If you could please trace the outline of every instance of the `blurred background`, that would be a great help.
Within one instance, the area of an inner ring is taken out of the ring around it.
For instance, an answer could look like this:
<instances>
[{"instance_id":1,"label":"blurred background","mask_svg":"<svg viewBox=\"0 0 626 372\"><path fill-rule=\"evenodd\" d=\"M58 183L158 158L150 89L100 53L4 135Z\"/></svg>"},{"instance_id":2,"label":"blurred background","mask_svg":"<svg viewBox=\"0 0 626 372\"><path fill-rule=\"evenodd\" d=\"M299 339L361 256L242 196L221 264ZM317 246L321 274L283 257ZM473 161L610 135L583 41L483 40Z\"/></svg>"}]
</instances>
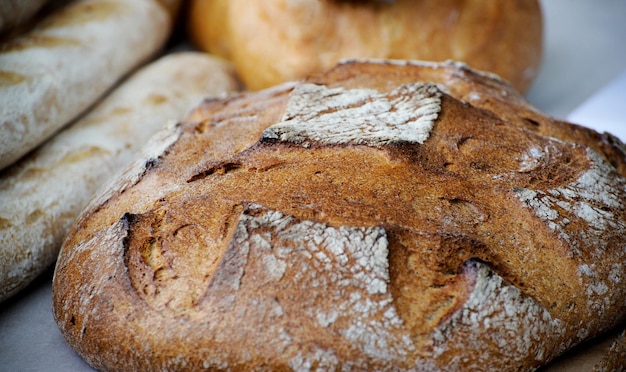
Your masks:
<instances>
[{"instance_id":1,"label":"blurred background","mask_svg":"<svg viewBox=\"0 0 626 372\"><path fill-rule=\"evenodd\" d=\"M626 69L626 0L541 0L545 22L545 33L544 58L537 77L527 94L527 98L541 110L559 118L565 118L569 113Z\"/></svg>"},{"instance_id":2,"label":"blurred background","mask_svg":"<svg viewBox=\"0 0 626 372\"><path fill-rule=\"evenodd\" d=\"M545 24L545 45L543 61L537 77L526 95L530 102L546 113L562 119L626 70L626 0L542 0ZM91 370L67 345L57 328L51 313L51 281L52 271L49 270L25 290L0 305L0 371L87 371ZM545 369L549 371L588 371L593 365L599 352L604 350L608 340L581 346Z\"/></svg>"}]
</instances>

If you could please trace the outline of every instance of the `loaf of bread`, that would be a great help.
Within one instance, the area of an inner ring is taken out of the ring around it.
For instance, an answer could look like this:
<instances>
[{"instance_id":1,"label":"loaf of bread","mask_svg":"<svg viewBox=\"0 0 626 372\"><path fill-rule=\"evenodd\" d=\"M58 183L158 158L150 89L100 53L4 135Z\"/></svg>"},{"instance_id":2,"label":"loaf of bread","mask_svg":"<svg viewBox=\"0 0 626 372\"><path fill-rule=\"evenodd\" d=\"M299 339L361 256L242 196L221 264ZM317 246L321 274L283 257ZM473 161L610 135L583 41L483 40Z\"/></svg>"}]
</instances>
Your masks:
<instances>
[{"instance_id":1,"label":"loaf of bread","mask_svg":"<svg viewBox=\"0 0 626 372\"><path fill-rule=\"evenodd\" d=\"M53 283L53 314L67 342L91 365L100 370L345 370L482 371L534 370L577 344L626 321L626 249L626 150L617 138L548 117L529 104L508 83L459 63L428 63L372 60L346 61L331 70L302 81L203 103L184 122L158 134L144 150L144 159L127 168L108 190L93 199L70 230L60 253Z\"/></svg>"},{"instance_id":2,"label":"loaf of bread","mask_svg":"<svg viewBox=\"0 0 626 372\"><path fill-rule=\"evenodd\" d=\"M254 1L244 0L190 0L189 35L200 48L230 59L248 88L254 90L271 86L289 80L304 78L310 74L330 68L342 58L381 58L438 61L453 60L465 62L474 68L495 73L509 81L520 91L525 91L536 76L541 61L543 40L543 22L539 0L486 1L482 0L401 0L385 1L363 0L307 0L301 1L279 0Z\"/></svg>"},{"instance_id":3,"label":"loaf of bread","mask_svg":"<svg viewBox=\"0 0 626 372\"><path fill-rule=\"evenodd\" d=\"M55 136L35 151L2 173L0 180L0 302L17 292L54 262L68 228L96 191L130 161L153 134L170 120L180 120L206 96L220 95L238 88L232 67L223 61L198 52L185 52L166 56L140 70L115 90L87 115Z\"/></svg>"},{"instance_id":4,"label":"loaf of bread","mask_svg":"<svg viewBox=\"0 0 626 372\"><path fill-rule=\"evenodd\" d=\"M79 0L59 9L37 24L35 28L24 34L11 38L0 45L0 170L13 163L40 144L87 109L122 77L154 55L164 44L172 27L172 19L162 5L154 0Z\"/></svg>"}]
</instances>

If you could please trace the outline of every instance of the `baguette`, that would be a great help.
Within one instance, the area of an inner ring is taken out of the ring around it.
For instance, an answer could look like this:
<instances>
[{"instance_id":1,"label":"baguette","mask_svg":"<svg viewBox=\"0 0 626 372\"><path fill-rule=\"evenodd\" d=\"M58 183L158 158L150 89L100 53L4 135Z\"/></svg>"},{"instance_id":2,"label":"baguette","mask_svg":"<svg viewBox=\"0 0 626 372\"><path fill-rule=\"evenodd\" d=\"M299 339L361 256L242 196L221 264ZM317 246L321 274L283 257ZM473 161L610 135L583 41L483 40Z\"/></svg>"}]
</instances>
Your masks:
<instances>
[{"instance_id":1,"label":"baguette","mask_svg":"<svg viewBox=\"0 0 626 372\"><path fill-rule=\"evenodd\" d=\"M38 23L36 27L27 33L10 39L0 46L0 169L5 168L36 147L83 112L125 75L155 54L164 44L172 27L172 21L166 10L153 0L82 0L70 4L56 11Z\"/></svg>"},{"instance_id":2,"label":"baguette","mask_svg":"<svg viewBox=\"0 0 626 372\"><path fill-rule=\"evenodd\" d=\"M143 160L139 160L86 208L71 229L59 255L53 282L53 314L66 340L88 363L100 370L253 370L532 371L575 345L603 333L626 320L626 196L625 147L618 139L543 115L507 83L490 74L475 72L463 64L392 61L347 61L329 71L298 82L203 103L184 123L169 128L151 140Z\"/></svg>"},{"instance_id":3,"label":"baguette","mask_svg":"<svg viewBox=\"0 0 626 372\"><path fill-rule=\"evenodd\" d=\"M169 120L178 120L205 96L224 94L237 88L232 68L225 62L197 52L184 52L166 56L140 70L109 95L87 115L52 138L47 143L3 173L0 179L0 302L18 291L54 262L64 236L73 220L99 187L128 162L154 132Z\"/></svg>"}]
</instances>

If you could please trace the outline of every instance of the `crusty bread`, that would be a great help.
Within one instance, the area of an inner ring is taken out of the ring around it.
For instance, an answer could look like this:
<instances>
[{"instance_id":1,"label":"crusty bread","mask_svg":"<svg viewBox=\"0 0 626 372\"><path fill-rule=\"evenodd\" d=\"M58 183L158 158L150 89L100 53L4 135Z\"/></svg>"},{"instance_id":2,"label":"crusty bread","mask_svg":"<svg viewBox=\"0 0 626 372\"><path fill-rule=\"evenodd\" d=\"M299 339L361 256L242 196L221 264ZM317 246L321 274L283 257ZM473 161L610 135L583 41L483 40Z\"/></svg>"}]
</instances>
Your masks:
<instances>
[{"instance_id":1,"label":"crusty bread","mask_svg":"<svg viewBox=\"0 0 626 372\"><path fill-rule=\"evenodd\" d=\"M347 58L383 58L443 61L450 59L465 62L474 68L495 73L508 80L520 91L525 91L536 76L541 61L543 40L543 25L541 9L538 0L485 1L481 0L403 0L385 1L363 0L310 0L300 1L278 0L255 1L243 0L191 0L189 15L189 35L199 47L232 60L248 89L257 90L289 80L304 78L312 73L328 69L340 60Z\"/></svg>"},{"instance_id":2,"label":"crusty bread","mask_svg":"<svg viewBox=\"0 0 626 372\"><path fill-rule=\"evenodd\" d=\"M121 78L150 57L162 47L172 29L172 20L163 6L153 0L79 0L59 9L38 23L34 29L6 41L0 46L0 169L5 168L33 149L88 108Z\"/></svg>"},{"instance_id":3,"label":"crusty bread","mask_svg":"<svg viewBox=\"0 0 626 372\"><path fill-rule=\"evenodd\" d=\"M166 56L138 71L108 96L87 115L55 136L42 146L12 167L7 168L0 178L0 302L17 292L54 262L68 228L99 187L125 166L153 134L170 120L179 120L205 97L218 95L235 90L238 85L232 67L225 62L201 53L185 52Z\"/></svg>"},{"instance_id":4,"label":"crusty bread","mask_svg":"<svg viewBox=\"0 0 626 372\"><path fill-rule=\"evenodd\" d=\"M441 64L394 61L346 61L330 71L301 82L205 103L191 113L189 120L157 135L145 149L145 158L131 165L112 187L91 202L71 229L60 253L53 283L53 312L67 342L91 365L102 370L467 370L476 371L533 370L575 345L625 321L626 174L624 145L611 136L553 119L533 108L508 83L458 63Z\"/></svg>"}]
</instances>

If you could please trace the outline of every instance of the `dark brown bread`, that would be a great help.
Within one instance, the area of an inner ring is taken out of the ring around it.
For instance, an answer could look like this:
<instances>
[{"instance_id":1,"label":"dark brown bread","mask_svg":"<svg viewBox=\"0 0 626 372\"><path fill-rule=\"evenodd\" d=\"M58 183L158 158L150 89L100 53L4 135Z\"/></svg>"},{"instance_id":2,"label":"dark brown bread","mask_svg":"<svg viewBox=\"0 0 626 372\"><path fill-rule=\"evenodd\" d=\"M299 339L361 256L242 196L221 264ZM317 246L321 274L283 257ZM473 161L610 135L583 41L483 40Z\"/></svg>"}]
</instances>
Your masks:
<instances>
[{"instance_id":1,"label":"dark brown bread","mask_svg":"<svg viewBox=\"0 0 626 372\"><path fill-rule=\"evenodd\" d=\"M349 61L306 81L203 103L186 121L159 134L145 150L145 158L127 169L111 188L91 202L69 234L60 254L54 278L54 315L67 341L90 365L103 370L174 369L281 370L533 370L569 348L607 330L626 319L624 271L626 183L624 146L616 138L547 117L529 104L505 82L457 63L428 64L379 61Z\"/></svg>"}]
</instances>

